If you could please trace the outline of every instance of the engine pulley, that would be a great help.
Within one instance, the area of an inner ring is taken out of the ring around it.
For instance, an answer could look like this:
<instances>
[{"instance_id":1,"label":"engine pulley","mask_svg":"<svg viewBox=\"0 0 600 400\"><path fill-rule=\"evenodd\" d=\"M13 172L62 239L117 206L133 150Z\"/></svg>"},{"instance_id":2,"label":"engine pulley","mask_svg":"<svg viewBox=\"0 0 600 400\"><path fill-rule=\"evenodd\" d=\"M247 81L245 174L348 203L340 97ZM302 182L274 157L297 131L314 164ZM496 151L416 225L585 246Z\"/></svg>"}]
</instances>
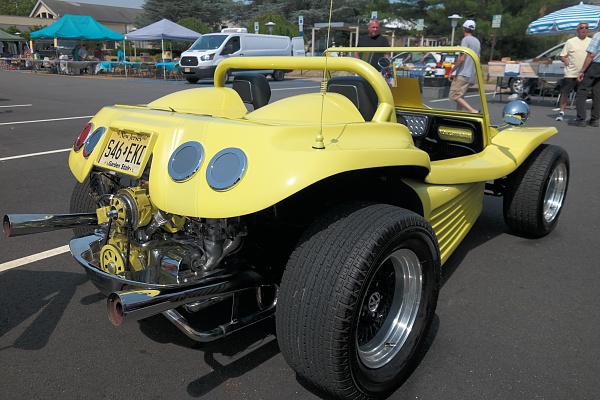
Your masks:
<instances>
[{"instance_id":1,"label":"engine pulley","mask_svg":"<svg viewBox=\"0 0 600 400\"><path fill-rule=\"evenodd\" d=\"M150 222L152 215L152 205L145 189L140 187L133 187L119 190L117 194L110 200L109 211L108 216L120 227L131 226L134 230L142 226L146 225Z\"/></svg>"},{"instance_id":2,"label":"engine pulley","mask_svg":"<svg viewBox=\"0 0 600 400\"><path fill-rule=\"evenodd\" d=\"M123 274L125 271L125 267L126 263L122 253L116 246L111 244L107 244L102 248L100 256L100 266L103 271L114 275Z\"/></svg>"}]
</instances>

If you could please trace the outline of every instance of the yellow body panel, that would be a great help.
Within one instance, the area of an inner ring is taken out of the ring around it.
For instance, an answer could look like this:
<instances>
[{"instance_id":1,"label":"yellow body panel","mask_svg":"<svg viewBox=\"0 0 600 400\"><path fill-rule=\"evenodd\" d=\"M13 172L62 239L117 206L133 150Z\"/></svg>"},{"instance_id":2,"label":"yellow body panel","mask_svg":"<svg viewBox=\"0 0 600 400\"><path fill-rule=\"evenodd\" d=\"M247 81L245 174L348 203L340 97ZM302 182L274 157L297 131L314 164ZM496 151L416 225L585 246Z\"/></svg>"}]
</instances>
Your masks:
<instances>
[{"instance_id":1,"label":"yellow body panel","mask_svg":"<svg viewBox=\"0 0 600 400\"><path fill-rule=\"evenodd\" d=\"M293 101L284 106L273 103L274 112L267 112L270 105L249 114L248 118L230 119L152 110L141 107L106 107L91 121L96 126L110 126L151 134L153 163L150 176L150 196L155 206L170 213L210 218L221 218L243 215L261 210L278 202L306 187L327 177L348 171L386 166L415 165L429 168L429 156L415 147L407 128L397 123L378 123L375 130L373 122L365 122L348 100L337 94L309 94L301 96L309 103L316 101L328 105L324 108L334 114L341 113L353 122L347 123L336 122L339 118L325 113L322 128L316 116L303 124L277 123L279 113L298 114ZM248 159L247 171L241 181L227 191L216 191L209 187L206 178L206 167L211 158L220 151L230 147L236 147L244 151ZM167 166L172 153L179 145L189 141L201 142L205 152L205 158L199 170L186 182L175 182L168 174ZM108 137L106 133L90 157L85 160L81 152L70 152L70 167L78 180L83 181L99 158ZM325 138L323 150L312 148L319 133ZM264 116L264 121L256 118L260 111ZM365 132L369 132L369 140L365 140Z\"/></svg>"},{"instance_id":2,"label":"yellow body panel","mask_svg":"<svg viewBox=\"0 0 600 400\"><path fill-rule=\"evenodd\" d=\"M462 157L432 162L430 173L425 182L432 184L458 184L498 179L511 173L543 142L557 132L556 128L552 127L539 128L517 127L500 131L492 138L492 142L480 153Z\"/></svg>"},{"instance_id":3,"label":"yellow body panel","mask_svg":"<svg viewBox=\"0 0 600 400\"><path fill-rule=\"evenodd\" d=\"M415 190L422 202L424 217L429 221L438 239L442 263L446 261L470 230L481 213L485 182L449 186L439 185L431 185L412 180L404 181Z\"/></svg>"}]
</instances>

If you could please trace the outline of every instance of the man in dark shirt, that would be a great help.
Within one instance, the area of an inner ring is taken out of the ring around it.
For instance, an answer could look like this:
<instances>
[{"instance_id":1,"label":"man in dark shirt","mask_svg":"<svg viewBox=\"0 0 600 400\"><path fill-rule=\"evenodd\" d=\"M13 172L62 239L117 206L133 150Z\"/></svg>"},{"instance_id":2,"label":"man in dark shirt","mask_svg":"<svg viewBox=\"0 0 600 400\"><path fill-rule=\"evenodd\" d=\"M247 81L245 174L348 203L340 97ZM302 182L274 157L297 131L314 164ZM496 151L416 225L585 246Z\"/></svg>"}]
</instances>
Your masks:
<instances>
[{"instance_id":1,"label":"man in dark shirt","mask_svg":"<svg viewBox=\"0 0 600 400\"><path fill-rule=\"evenodd\" d=\"M380 25L379 21L376 19L371 19L368 25L368 33L360 37L358 43L358 47L389 47L389 43L387 39L379 33ZM382 57L389 57L389 53L382 53L367 52L363 53L357 53L355 57L362 59L370 64L378 70L382 69L378 64L378 60Z\"/></svg>"}]
</instances>

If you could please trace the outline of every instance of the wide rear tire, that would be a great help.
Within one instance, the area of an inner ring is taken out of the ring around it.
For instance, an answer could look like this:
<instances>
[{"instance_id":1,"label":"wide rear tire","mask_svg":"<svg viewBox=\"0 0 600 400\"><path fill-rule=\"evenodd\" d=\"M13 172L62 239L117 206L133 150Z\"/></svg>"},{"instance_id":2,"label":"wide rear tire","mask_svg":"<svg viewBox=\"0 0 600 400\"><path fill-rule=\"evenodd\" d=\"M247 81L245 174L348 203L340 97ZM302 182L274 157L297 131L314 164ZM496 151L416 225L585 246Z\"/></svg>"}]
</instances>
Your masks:
<instances>
[{"instance_id":1,"label":"wide rear tire","mask_svg":"<svg viewBox=\"0 0 600 400\"><path fill-rule=\"evenodd\" d=\"M558 146L542 144L536 149L519 168L508 177L503 203L503 213L506 224L513 230L521 234L532 237L541 237L550 233L556 226L565 201L568 185L570 165L567 152L562 148Z\"/></svg>"},{"instance_id":2,"label":"wide rear tire","mask_svg":"<svg viewBox=\"0 0 600 400\"><path fill-rule=\"evenodd\" d=\"M98 206L92 195L93 191L90 185L90 176L82 183L76 182L76 183L71 196L70 207L70 213L82 213L95 212ZM96 227L94 226L83 226L81 227L73 228L73 231L76 236L92 233Z\"/></svg>"},{"instance_id":3,"label":"wide rear tire","mask_svg":"<svg viewBox=\"0 0 600 400\"><path fill-rule=\"evenodd\" d=\"M282 279L276 314L277 336L282 353L289 364L297 373L315 385L343 399L363 399L384 398L396 390L407 378L414 368L434 315L437 302L441 272L439 251L435 236L427 221L415 213L389 205L351 203L334 210L308 230L291 256Z\"/></svg>"}]
</instances>

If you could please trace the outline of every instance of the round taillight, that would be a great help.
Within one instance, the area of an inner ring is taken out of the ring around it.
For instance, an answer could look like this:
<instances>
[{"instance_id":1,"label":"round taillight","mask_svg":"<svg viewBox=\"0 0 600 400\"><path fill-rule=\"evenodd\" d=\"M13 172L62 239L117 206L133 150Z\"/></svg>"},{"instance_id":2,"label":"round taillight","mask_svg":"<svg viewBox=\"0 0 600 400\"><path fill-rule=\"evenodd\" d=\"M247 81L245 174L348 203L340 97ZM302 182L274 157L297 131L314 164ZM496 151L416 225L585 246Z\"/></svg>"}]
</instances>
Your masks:
<instances>
[{"instance_id":1,"label":"round taillight","mask_svg":"<svg viewBox=\"0 0 600 400\"><path fill-rule=\"evenodd\" d=\"M88 136L88 138L85 142L84 146L83 155L86 158L88 158L94 150L96 146L100 140L105 131L105 127L100 127L94 130L92 134Z\"/></svg>"},{"instance_id":2,"label":"round taillight","mask_svg":"<svg viewBox=\"0 0 600 400\"><path fill-rule=\"evenodd\" d=\"M91 123L86 124L86 125L78 136L73 146L74 151L78 151L82 148L86 141L93 127Z\"/></svg>"}]
</instances>

